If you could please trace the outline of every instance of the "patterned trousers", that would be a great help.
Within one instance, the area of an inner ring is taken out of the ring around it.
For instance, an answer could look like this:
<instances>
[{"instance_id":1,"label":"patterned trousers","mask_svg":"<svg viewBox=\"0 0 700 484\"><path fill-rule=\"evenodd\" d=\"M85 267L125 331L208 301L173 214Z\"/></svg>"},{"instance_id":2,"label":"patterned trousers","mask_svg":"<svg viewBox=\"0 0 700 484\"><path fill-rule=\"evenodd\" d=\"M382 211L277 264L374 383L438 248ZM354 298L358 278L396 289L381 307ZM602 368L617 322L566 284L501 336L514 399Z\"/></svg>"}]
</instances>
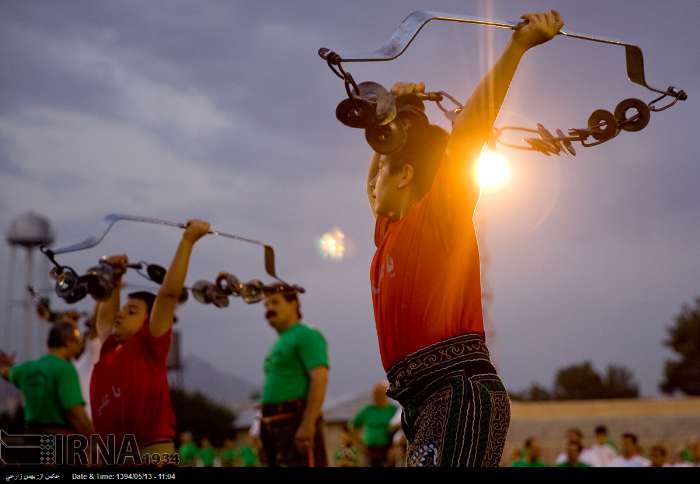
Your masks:
<instances>
[{"instance_id":1,"label":"patterned trousers","mask_svg":"<svg viewBox=\"0 0 700 484\"><path fill-rule=\"evenodd\" d=\"M407 466L412 467L440 466L445 467L498 467L501 458L510 421L510 401L506 390L489 359L489 354L482 336L478 334L464 334L429 346L407 356L391 367L387 375L390 385L387 394L403 406L402 427L408 441Z\"/></svg>"}]
</instances>

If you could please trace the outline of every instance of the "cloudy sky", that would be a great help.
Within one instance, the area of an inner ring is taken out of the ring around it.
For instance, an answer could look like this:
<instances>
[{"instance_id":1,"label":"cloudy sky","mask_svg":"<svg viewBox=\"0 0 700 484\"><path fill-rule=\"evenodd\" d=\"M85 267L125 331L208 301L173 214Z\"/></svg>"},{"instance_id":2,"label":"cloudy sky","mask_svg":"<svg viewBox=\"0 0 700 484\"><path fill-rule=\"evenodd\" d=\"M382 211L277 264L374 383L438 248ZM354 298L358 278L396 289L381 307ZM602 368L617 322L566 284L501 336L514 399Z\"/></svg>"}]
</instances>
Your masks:
<instances>
[{"instance_id":1,"label":"cloudy sky","mask_svg":"<svg viewBox=\"0 0 700 484\"><path fill-rule=\"evenodd\" d=\"M505 191L483 195L478 208L487 281L495 296L488 308L493 355L508 387L518 391L536 380L548 384L560 366L590 358L599 369L612 362L632 367L646 395L656 395L667 353L662 347L665 331L682 304L700 294L700 199L698 192L700 169L693 104L700 91L700 35L697 31L700 2L676 0L672 9L656 1L394 1L312 2L176 1L60 2L5 0L0 8L0 226L5 230L15 216L32 209L51 218L60 244L83 239L102 215L117 212L184 221L192 217L206 218L218 229L266 240L276 246L280 274L308 288L302 304L306 319L323 330L329 342L332 364L330 394L335 397L362 391L383 375L375 336L368 279L373 224L363 191L369 151L360 132L343 127L334 117L334 108L343 95L342 85L315 53L321 45L344 51L379 47L408 12L421 8L514 21L525 12L557 7L570 30L635 42L644 49L648 82L662 88L672 84L688 91L690 101L653 116L643 133L625 133L600 147L579 149L577 158L553 158L504 150L513 165L513 178ZM552 128L583 127L594 108L610 109L627 96L651 101L652 93L626 81L623 49L560 38L527 54L513 83L498 123L543 124ZM446 90L464 100L508 40L507 31L451 24L432 24L402 57L394 62L347 66L358 80L374 80L388 86L395 81L425 81L431 90ZM179 311L185 354L197 354L218 367L259 384L263 355L276 336L262 317L262 308L236 301L224 311L190 302ZM180 236L174 229L123 223L95 250L68 255L63 260L83 270L107 253L128 252L132 258L167 264ZM211 237L196 247L188 283L228 269L244 280L263 276L261 250ZM353 246L347 258L339 262L320 258L316 238L336 226L344 231ZM4 245L0 251L1 267L6 267L10 253ZM13 311L13 328L20 324L20 312Z\"/></svg>"}]
</instances>

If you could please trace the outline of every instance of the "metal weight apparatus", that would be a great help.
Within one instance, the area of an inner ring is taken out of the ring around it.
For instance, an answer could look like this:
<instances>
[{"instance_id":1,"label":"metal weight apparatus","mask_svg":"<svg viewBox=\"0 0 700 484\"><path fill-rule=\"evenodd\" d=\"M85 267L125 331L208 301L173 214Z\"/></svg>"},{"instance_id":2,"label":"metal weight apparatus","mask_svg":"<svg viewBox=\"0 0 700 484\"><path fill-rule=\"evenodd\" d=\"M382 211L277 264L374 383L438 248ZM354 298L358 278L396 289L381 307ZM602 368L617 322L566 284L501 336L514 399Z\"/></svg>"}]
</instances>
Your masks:
<instances>
[{"instance_id":1,"label":"metal weight apparatus","mask_svg":"<svg viewBox=\"0 0 700 484\"><path fill-rule=\"evenodd\" d=\"M337 107L336 116L343 124L355 128L364 128L367 141L378 153L387 154L397 150L405 143L407 126L402 112L409 113L409 117L422 109L422 101L433 101L452 123L464 107L455 98L443 91L412 95L412 99L397 99L382 86L374 82L357 83L343 67L343 63L391 61L402 55L424 26L431 21L455 22L515 30L524 25L451 14L422 10L409 13L386 43L373 51L345 54L325 48L319 49L318 53L335 75L343 80L347 97ZM536 129L512 126L494 128L490 145L498 143L516 149L539 152L548 156L563 154L577 155L573 143L579 143L584 147L596 146L615 137L623 131L633 132L642 130L649 123L652 112L664 111L677 103L687 99L687 93L672 86L663 91L646 83L642 50L636 45L619 41L561 31L557 34L569 38L625 47L627 75L630 81L660 95L648 102L633 98L626 99L617 104L613 112L603 109L597 109L589 116L586 128L571 128L566 135L560 128L555 130L556 135L539 123ZM508 130L534 134L538 136L523 138L523 144L512 144L501 140L501 135ZM448 99L455 107L449 110L442 103Z\"/></svg>"}]
</instances>

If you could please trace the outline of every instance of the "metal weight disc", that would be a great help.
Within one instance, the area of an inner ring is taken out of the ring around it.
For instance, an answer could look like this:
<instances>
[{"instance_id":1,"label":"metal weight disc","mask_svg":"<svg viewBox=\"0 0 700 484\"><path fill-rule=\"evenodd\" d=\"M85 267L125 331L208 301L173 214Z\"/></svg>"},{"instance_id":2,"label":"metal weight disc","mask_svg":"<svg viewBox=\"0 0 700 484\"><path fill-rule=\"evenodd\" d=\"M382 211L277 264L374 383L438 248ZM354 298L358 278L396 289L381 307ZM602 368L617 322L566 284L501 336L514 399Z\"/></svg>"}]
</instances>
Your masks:
<instances>
[{"instance_id":1,"label":"metal weight disc","mask_svg":"<svg viewBox=\"0 0 700 484\"><path fill-rule=\"evenodd\" d=\"M372 103L374 107L374 116L373 123L380 125L386 125L395 119L397 111L396 100L383 86L375 82L370 81L366 81L358 84L358 89L360 97Z\"/></svg>"},{"instance_id":2,"label":"metal weight disc","mask_svg":"<svg viewBox=\"0 0 700 484\"><path fill-rule=\"evenodd\" d=\"M614 115L607 110L599 109L592 113L588 120L588 126L591 130L594 138L599 141L606 141L613 138L617 133L617 122Z\"/></svg>"},{"instance_id":3,"label":"metal weight disc","mask_svg":"<svg viewBox=\"0 0 700 484\"><path fill-rule=\"evenodd\" d=\"M560 139L559 141L563 146L572 156L576 156L576 152L572 144L569 140ZM561 138L566 138L565 134L563 132L561 129L557 129L556 132L558 137Z\"/></svg>"},{"instance_id":4,"label":"metal weight disc","mask_svg":"<svg viewBox=\"0 0 700 484\"><path fill-rule=\"evenodd\" d=\"M182 288L181 294L178 301L178 305L179 303L180 305L186 303L189 297L189 292L187 288L185 287Z\"/></svg>"},{"instance_id":5,"label":"metal weight disc","mask_svg":"<svg viewBox=\"0 0 700 484\"><path fill-rule=\"evenodd\" d=\"M229 273L225 273L218 276L216 280L216 285L219 290L224 294L229 295L236 297L240 296L241 287L242 285L236 276Z\"/></svg>"},{"instance_id":6,"label":"metal weight disc","mask_svg":"<svg viewBox=\"0 0 700 484\"><path fill-rule=\"evenodd\" d=\"M352 128L364 128L372 123L373 113L373 108L370 104L360 100L354 100L346 98L337 105L336 112L336 118L345 125Z\"/></svg>"},{"instance_id":7,"label":"metal weight disc","mask_svg":"<svg viewBox=\"0 0 700 484\"><path fill-rule=\"evenodd\" d=\"M114 270L112 266L108 264L104 263L100 263L97 267L90 269L95 270L98 274L103 276L110 281L112 281L114 277Z\"/></svg>"},{"instance_id":8,"label":"metal weight disc","mask_svg":"<svg viewBox=\"0 0 700 484\"><path fill-rule=\"evenodd\" d=\"M73 304L78 302L86 297L88 293L87 285L83 282L76 282L76 284L73 288L63 299L66 304Z\"/></svg>"},{"instance_id":9,"label":"metal weight disc","mask_svg":"<svg viewBox=\"0 0 700 484\"><path fill-rule=\"evenodd\" d=\"M159 265L155 264L149 264L146 269L147 274L152 281L158 284L162 284L164 279L167 272L165 268Z\"/></svg>"},{"instance_id":10,"label":"metal weight disc","mask_svg":"<svg viewBox=\"0 0 700 484\"><path fill-rule=\"evenodd\" d=\"M101 264L87 270L86 275L81 277L86 283L88 292L96 301L101 301L109 297L113 290L113 281L114 273L112 267L106 264Z\"/></svg>"},{"instance_id":11,"label":"metal weight disc","mask_svg":"<svg viewBox=\"0 0 700 484\"><path fill-rule=\"evenodd\" d=\"M229 306L229 300L228 296L220 291L216 285L212 284L207 288L207 296L211 301L217 308L224 308Z\"/></svg>"},{"instance_id":12,"label":"metal weight disc","mask_svg":"<svg viewBox=\"0 0 700 484\"><path fill-rule=\"evenodd\" d=\"M103 274L93 274L87 274L81 278L85 283L89 294L97 301L102 301L108 298L111 294L113 290L113 285L111 280L106 278Z\"/></svg>"},{"instance_id":13,"label":"metal weight disc","mask_svg":"<svg viewBox=\"0 0 700 484\"><path fill-rule=\"evenodd\" d=\"M368 143L377 153L384 154L389 154L403 147L407 139L407 134L404 126L400 121L396 120L384 126L370 126L365 131L365 136Z\"/></svg>"},{"instance_id":14,"label":"metal weight disc","mask_svg":"<svg viewBox=\"0 0 700 484\"><path fill-rule=\"evenodd\" d=\"M211 285L209 281L204 280L196 281L191 290L193 297L199 302L203 304L210 304L212 301L208 298L207 291L208 287Z\"/></svg>"},{"instance_id":15,"label":"metal weight disc","mask_svg":"<svg viewBox=\"0 0 700 484\"><path fill-rule=\"evenodd\" d=\"M634 132L642 130L643 128L647 126L650 120L650 109L647 104L640 100L635 98L629 98L622 101L616 106L614 115L621 128L626 131ZM629 109L635 109L637 114L636 114L628 118L626 114ZM636 115L637 119L631 121Z\"/></svg>"},{"instance_id":16,"label":"metal weight disc","mask_svg":"<svg viewBox=\"0 0 700 484\"><path fill-rule=\"evenodd\" d=\"M241 296L246 304L254 304L259 302L263 299L264 295L264 284L259 280L255 279L250 281L243 285L243 289L241 292Z\"/></svg>"},{"instance_id":17,"label":"metal weight disc","mask_svg":"<svg viewBox=\"0 0 700 484\"><path fill-rule=\"evenodd\" d=\"M65 299L68 295L72 293L78 282L78 276L74 271L67 267L63 267L61 272L54 271L56 279L55 291L58 297Z\"/></svg>"},{"instance_id":18,"label":"metal weight disc","mask_svg":"<svg viewBox=\"0 0 700 484\"><path fill-rule=\"evenodd\" d=\"M424 127L428 125L429 121L423 110L420 109L412 105L408 105L399 109L398 117L407 132L413 126Z\"/></svg>"}]
</instances>

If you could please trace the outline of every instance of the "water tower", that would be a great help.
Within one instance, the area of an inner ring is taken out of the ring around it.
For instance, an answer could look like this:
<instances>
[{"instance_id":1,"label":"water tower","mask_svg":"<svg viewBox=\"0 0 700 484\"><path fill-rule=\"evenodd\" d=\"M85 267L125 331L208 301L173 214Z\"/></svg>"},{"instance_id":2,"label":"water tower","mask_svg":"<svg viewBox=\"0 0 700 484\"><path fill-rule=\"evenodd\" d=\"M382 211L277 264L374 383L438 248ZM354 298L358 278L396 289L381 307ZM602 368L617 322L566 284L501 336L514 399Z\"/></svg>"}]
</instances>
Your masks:
<instances>
[{"instance_id":1,"label":"water tower","mask_svg":"<svg viewBox=\"0 0 700 484\"><path fill-rule=\"evenodd\" d=\"M31 297L26 287L34 285L34 262L33 257L34 251L42 245L49 245L53 243L54 237L50 222L46 217L34 212L27 212L13 220L6 235L6 239L10 247L8 274L8 294L6 302L6 316L3 327L3 350L17 353L19 361L37 357L44 349L47 330L45 323L37 321ZM26 255L25 280L23 284L17 284L15 276L17 248L24 248ZM42 269L40 281L42 289L48 277L48 260L39 265ZM14 319L14 308L18 306L22 307L24 312L23 319ZM24 319L24 330L19 322Z\"/></svg>"}]
</instances>

